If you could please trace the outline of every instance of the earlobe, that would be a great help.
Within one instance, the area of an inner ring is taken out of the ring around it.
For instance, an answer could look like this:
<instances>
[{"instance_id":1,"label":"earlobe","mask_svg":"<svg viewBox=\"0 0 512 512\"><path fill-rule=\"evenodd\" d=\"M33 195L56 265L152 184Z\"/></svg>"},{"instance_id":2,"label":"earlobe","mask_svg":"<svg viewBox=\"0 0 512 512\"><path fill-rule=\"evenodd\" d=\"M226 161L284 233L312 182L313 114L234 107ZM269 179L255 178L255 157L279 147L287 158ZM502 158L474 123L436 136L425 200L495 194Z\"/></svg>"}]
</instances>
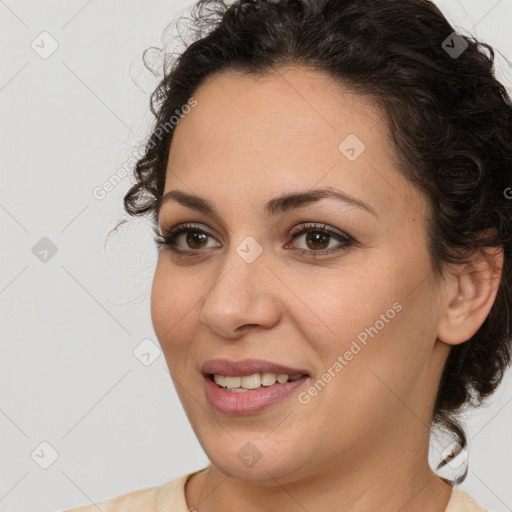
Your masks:
<instances>
[{"instance_id":1,"label":"earlobe","mask_svg":"<svg viewBox=\"0 0 512 512\"><path fill-rule=\"evenodd\" d=\"M460 344L470 339L479 329L487 317L493 305L498 291L503 261L503 248L501 247L485 248L485 253L479 253L477 258L472 263L455 266L450 285L446 287L446 305L442 315L438 332L438 339L443 342L452 345Z\"/></svg>"}]
</instances>

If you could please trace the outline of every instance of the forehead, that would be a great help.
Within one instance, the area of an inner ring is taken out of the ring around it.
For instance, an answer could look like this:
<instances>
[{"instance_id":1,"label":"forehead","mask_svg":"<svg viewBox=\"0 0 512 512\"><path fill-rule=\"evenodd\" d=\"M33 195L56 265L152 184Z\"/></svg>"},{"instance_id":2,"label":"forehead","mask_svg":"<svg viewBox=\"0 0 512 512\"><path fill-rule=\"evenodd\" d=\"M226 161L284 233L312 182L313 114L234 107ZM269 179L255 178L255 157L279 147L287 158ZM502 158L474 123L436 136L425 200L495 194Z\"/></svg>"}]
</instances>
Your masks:
<instances>
[{"instance_id":1,"label":"forehead","mask_svg":"<svg viewBox=\"0 0 512 512\"><path fill-rule=\"evenodd\" d=\"M262 76L255 76L233 71L225 72L209 78L192 94L198 105L176 126L171 153L173 157L174 147L200 143L203 151L229 158L220 145L228 143L245 151L273 152L277 148L280 155L287 148L298 150L306 144L323 144L318 149L330 149L339 157L338 143L350 132L374 146L380 136L387 135L375 129L382 117L382 112L365 97L355 95L336 83L327 75L300 67L288 67Z\"/></svg>"},{"instance_id":2,"label":"forehead","mask_svg":"<svg viewBox=\"0 0 512 512\"><path fill-rule=\"evenodd\" d=\"M175 128L169 157L165 191L187 188L204 197L212 197L212 184L220 201L233 197L233 191L250 202L262 204L266 198L288 191L323 186L336 187L371 204L384 215L407 197L410 208L412 186L399 173L395 155L384 120L384 113L376 104L365 97L352 93L323 73L299 67L289 67L258 77L239 72L225 72L208 79L192 94L197 103Z\"/></svg>"}]
</instances>

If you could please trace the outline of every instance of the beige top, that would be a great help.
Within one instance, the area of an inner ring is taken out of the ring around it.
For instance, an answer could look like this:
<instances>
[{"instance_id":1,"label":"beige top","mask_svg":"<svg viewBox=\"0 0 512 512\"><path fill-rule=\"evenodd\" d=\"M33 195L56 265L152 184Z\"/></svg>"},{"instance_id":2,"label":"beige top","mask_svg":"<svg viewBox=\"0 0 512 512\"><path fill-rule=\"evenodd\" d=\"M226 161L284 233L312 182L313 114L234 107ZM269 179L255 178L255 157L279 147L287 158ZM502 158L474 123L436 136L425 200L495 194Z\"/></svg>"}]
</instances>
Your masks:
<instances>
[{"instance_id":1,"label":"beige top","mask_svg":"<svg viewBox=\"0 0 512 512\"><path fill-rule=\"evenodd\" d=\"M189 512L185 498L185 483L193 475L205 469L204 468L198 471L181 476L161 486L131 492L100 503L67 510L63 512L97 512L99 507L102 512L134 512L138 511L151 512ZM490 512L483 508L467 493L453 486L451 497L445 512Z\"/></svg>"}]
</instances>

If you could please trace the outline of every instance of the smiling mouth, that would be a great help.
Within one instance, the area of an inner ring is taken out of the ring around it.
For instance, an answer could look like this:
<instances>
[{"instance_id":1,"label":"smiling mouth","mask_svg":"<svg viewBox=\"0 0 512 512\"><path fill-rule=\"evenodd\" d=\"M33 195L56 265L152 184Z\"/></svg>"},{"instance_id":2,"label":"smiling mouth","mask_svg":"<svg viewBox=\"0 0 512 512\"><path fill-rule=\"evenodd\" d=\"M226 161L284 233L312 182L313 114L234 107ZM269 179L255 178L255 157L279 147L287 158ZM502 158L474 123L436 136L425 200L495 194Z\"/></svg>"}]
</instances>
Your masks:
<instances>
[{"instance_id":1,"label":"smiling mouth","mask_svg":"<svg viewBox=\"0 0 512 512\"><path fill-rule=\"evenodd\" d=\"M238 393L250 392L281 385L309 377L305 374L300 374L294 375L270 373L255 373L250 375L238 376L228 376L217 374L209 374L209 379L216 383L219 387L227 391Z\"/></svg>"},{"instance_id":2,"label":"smiling mouth","mask_svg":"<svg viewBox=\"0 0 512 512\"><path fill-rule=\"evenodd\" d=\"M270 407L275 406L304 386L311 377L303 371L289 369L291 374L265 372L257 374L254 369L247 371L240 370L236 371L232 368L223 366L215 370L228 372L232 375L222 375L218 373L204 373L205 392L208 402L216 411L228 416L249 415L261 412ZM285 366L278 369L283 371Z\"/></svg>"}]
</instances>

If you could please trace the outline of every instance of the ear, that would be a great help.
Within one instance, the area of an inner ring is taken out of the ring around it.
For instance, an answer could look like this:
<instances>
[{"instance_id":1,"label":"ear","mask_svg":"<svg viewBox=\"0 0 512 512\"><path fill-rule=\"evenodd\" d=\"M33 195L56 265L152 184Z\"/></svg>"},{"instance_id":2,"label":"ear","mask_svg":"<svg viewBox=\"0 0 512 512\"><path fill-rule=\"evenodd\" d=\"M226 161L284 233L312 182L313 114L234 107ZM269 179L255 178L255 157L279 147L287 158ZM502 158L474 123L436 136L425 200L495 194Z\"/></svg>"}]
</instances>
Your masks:
<instances>
[{"instance_id":1,"label":"ear","mask_svg":"<svg viewBox=\"0 0 512 512\"><path fill-rule=\"evenodd\" d=\"M488 315L494 303L498 290L503 262L503 246L498 247L486 248L482 252L478 252L474 259L468 264L455 265L451 270L451 275L445 284L445 306L442 315L437 336L439 340L450 345L457 345L470 339L479 329Z\"/></svg>"}]
</instances>

